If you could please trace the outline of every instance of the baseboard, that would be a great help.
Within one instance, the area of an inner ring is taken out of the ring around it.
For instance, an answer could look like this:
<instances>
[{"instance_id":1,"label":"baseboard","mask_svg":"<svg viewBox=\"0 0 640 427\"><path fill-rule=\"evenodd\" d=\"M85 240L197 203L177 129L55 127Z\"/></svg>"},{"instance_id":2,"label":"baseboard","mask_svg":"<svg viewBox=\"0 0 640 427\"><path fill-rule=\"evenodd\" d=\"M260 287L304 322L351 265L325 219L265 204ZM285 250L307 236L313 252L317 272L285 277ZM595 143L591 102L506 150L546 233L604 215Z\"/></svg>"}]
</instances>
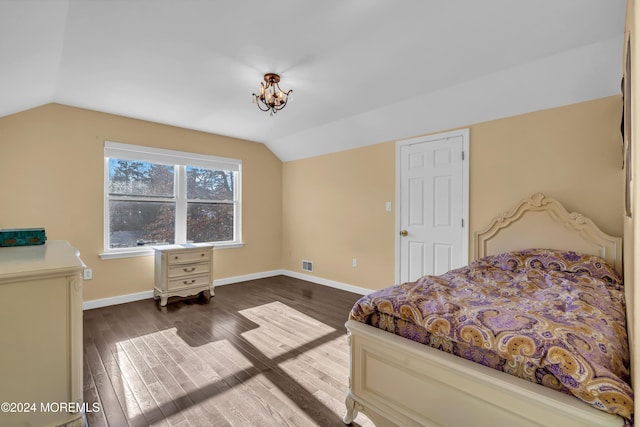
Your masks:
<instances>
[{"instance_id":1,"label":"baseboard","mask_svg":"<svg viewBox=\"0 0 640 427\"><path fill-rule=\"evenodd\" d=\"M153 298L153 291L146 291L137 293L117 296L100 299L92 300L83 302L83 310L93 309L108 306L121 304L147 299Z\"/></svg>"},{"instance_id":2,"label":"baseboard","mask_svg":"<svg viewBox=\"0 0 640 427\"><path fill-rule=\"evenodd\" d=\"M273 270L269 271L251 274L220 279L214 279L214 286L220 286L242 282L251 280L255 280L285 274L283 270Z\"/></svg>"},{"instance_id":3,"label":"baseboard","mask_svg":"<svg viewBox=\"0 0 640 427\"><path fill-rule=\"evenodd\" d=\"M218 286L230 284L234 284L245 281L271 277L279 275L283 275L303 280L322 285L339 289L358 294L365 295L372 292L372 290L351 285L311 275L283 269L281 270L275 270L247 275L243 276L239 276L216 280L214 282L214 286Z\"/></svg>"},{"instance_id":4,"label":"baseboard","mask_svg":"<svg viewBox=\"0 0 640 427\"><path fill-rule=\"evenodd\" d=\"M322 285L331 287L339 289L358 294L365 295L373 292L373 290L359 287L319 277L297 272L292 271L288 270L282 270L281 274Z\"/></svg>"},{"instance_id":5,"label":"baseboard","mask_svg":"<svg viewBox=\"0 0 640 427\"><path fill-rule=\"evenodd\" d=\"M214 280L214 286L221 286L270 277L279 275L283 275L350 292L363 295L370 293L372 290L351 285L319 277L287 270L274 270ZM92 309L153 298L153 291L146 291L137 293L99 299L87 301L83 302L83 310L87 310Z\"/></svg>"}]
</instances>

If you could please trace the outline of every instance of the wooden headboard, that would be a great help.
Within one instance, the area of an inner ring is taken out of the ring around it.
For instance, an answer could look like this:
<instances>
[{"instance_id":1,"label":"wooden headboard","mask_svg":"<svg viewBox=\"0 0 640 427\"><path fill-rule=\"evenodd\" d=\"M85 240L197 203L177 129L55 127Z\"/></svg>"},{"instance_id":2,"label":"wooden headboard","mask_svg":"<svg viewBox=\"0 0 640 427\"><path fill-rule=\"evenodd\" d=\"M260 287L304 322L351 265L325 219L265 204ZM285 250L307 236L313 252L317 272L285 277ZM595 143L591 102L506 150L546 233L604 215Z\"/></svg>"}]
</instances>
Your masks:
<instances>
[{"instance_id":1,"label":"wooden headboard","mask_svg":"<svg viewBox=\"0 0 640 427\"><path fill-rule=\"evenodd\" d=\"M608 235L598 228L593 221L576 212L570 213L556 200L537 192L529 198L521 201L510 211L495 218L487 228L475 233L474 246L474 255L475 259L504 252L532 248L540 248L575 251L600 256L613 266L618 273L622 274L622 238Z\"/></svg>"}]
</instances>

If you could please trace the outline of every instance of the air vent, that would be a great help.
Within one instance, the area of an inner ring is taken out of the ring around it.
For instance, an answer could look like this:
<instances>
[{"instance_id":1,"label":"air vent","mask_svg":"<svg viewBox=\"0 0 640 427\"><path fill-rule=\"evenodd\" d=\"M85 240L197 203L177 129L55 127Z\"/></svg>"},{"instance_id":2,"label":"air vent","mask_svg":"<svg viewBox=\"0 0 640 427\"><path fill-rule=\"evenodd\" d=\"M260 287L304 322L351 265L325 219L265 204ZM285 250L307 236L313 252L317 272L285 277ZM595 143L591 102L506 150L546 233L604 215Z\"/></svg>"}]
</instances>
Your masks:
<instances>
[{"instance_id":1,"label":"air vent","mask_svg":"<svg viewBox=\"0 0 640 427\"><path fill-rule=\"evenodd\" d=\"M305 271L312 272L313 270L313 262L311 261L306 260L302 260L302 270Z\"/></svg>"}]
</instances>

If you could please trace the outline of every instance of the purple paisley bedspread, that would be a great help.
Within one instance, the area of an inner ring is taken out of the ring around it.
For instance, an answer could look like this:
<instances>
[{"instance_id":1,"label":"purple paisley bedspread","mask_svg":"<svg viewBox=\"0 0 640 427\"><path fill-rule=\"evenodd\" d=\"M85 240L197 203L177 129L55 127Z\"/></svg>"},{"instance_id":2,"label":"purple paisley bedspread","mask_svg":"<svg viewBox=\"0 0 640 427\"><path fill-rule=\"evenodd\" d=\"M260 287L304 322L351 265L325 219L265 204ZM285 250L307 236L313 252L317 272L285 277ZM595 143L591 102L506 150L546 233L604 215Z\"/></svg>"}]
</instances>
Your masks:
<instances>
[{"instance_id":1,"label":"purple paisley bedspread","mask_svg":"<svg viewBox=\"0 0 640 427\"><path fill-rule=\"evenodd\" d=\"M353 307L350 318L539 384L570 394L599 409L631 419L633 410L633 393L630 386L629 355L626 327L624 289L620 276L599 257L571 252L541 249L532 249L486 257L440 276L425 276L414 282L391 286L363 297Z\"/></svg>"}]
</instances>

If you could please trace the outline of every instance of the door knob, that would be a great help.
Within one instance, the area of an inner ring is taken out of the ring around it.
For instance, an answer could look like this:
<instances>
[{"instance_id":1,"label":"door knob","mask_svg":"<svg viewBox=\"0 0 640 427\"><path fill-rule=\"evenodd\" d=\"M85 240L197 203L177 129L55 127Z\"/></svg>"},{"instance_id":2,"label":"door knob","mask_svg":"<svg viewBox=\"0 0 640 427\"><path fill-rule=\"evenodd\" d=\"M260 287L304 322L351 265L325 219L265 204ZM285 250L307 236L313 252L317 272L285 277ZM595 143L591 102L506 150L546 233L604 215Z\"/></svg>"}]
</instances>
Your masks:
<instances>
[{"instance_id":1,"label":"door knob","mask_svg":"<svg viewBox=\"0 0 640 427\"><path fill-rule=\"evenodd\" d=\"M408 231L406 230L401 230L400 233L401 236L404 237L408 236Z\"/></svg>"}]
</instances>

